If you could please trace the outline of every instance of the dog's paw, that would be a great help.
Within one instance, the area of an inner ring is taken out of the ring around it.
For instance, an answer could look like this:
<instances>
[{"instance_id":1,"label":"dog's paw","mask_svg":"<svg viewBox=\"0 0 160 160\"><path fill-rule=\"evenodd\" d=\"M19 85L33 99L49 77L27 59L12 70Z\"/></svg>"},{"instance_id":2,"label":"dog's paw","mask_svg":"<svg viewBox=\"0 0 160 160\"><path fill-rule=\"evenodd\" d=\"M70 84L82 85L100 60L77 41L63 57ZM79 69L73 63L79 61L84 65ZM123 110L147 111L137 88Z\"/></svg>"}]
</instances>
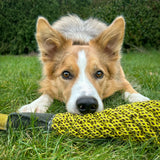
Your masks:
<instances>
[{"instance_id":1,"label":"dog's paw","mask_svg":"<svg viewBox=\"0 0 160 160\"><path fill-rule=\"evenodd\" d=\"M131 102L129 103L138 102L146 101L151 100L149 98L144 96L139 93L133 93L125 92L124 94L124 98L125 100Z\"/></svg>"},{"instance_id":2,"label":"dog's paw","mask_svg":"<svg viewBox=\"0 0 160 160\"><path fill-rule=\"evenodd\" d=\"M33 112L40 113L44 113L46 112L48 108L51 104L53 101L53 100L50 96L46 95L42 95L37 99L35 100L31 103L27 105L22 106L18 111L19 112Z\"/></svg>"},{"instance_id":3,"label":"dog's paw","mask_svg":"<svg viewBox=\"0 0 160 160\"><path fill-rule=\"evenodd\" d=\"M36 104L32 103L31 104L25 105L21 107L18 111L19 113L26 112L30 112L41 113L45 113L47 111L48 107L45 107L40 104Z\"/></svg>"}]
</instances>

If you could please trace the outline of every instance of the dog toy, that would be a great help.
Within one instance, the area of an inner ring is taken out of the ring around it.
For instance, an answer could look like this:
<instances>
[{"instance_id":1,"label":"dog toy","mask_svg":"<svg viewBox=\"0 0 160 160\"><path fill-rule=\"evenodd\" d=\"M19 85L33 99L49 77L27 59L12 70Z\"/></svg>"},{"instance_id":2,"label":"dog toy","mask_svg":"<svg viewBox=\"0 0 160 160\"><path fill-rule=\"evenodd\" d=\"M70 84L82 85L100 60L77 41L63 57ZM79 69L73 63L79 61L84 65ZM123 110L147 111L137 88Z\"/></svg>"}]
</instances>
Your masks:
<instances>
[{"instance_id":1,"label":"dog toy","mask_svg":"<svg viewBox=\"0 0 160 160\"><path fill-rule=\"evenodd\" d=\"M156 142L160 143L160 101L154 100L143 102L137 102L130 104L123 105L119 106L114 109L108 108L101 112L97 112L93 114L90 113L85 115L81 115L68 113L60 113L55 115L46 113L42 114L38 113L11 113L8 117L8 115L0 114L0 129L5 130L10 127L14 128L25 127L32 124L34 120L34 126L42 127L48 130L52 130L58 134L68 134L76 137L83 138L105 138L109 137L116 138L120 138L124 140L130 139L134 141L145 141L153 137Z\"/></svg>"}]
</instances>

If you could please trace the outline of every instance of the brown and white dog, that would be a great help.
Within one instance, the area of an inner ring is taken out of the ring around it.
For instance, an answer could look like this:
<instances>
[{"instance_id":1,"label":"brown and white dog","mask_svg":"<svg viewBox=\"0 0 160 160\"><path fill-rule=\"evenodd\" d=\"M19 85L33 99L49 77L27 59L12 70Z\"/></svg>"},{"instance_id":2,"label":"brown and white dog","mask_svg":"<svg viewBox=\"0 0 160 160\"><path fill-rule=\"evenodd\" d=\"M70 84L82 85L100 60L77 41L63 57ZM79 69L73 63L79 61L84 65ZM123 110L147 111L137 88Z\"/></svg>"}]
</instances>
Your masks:
<instances>
[{"instance_id":1,"label":"brown and white dog","mask_svg":"<svg viewBox=\"0 0 160 160\"><path fill-rule=\"evenodd\" d=\"M20 108L18 112L38 112L45 113L55 98L66 103L67 112L81 114L92 113L103 110L103 106L102 99L110 96L120 90L124 92L124 99L130 102L143 101L150 100L148 98L135 91L126 79L120 63L121 54L120 53L123 41L125 29L125 22L123 17L117 17L109 26L95 19L90 18L90 19L84 21L75 15L68 15L70 16L63 17L51 26L45 18L39 16L37 23L37 28L36 37L41 55L41 60L43 63L43 69L44 77L41 83L41 87L40 92L43 94L37 99L31 103Z\"/></svg>"}]
</instances>

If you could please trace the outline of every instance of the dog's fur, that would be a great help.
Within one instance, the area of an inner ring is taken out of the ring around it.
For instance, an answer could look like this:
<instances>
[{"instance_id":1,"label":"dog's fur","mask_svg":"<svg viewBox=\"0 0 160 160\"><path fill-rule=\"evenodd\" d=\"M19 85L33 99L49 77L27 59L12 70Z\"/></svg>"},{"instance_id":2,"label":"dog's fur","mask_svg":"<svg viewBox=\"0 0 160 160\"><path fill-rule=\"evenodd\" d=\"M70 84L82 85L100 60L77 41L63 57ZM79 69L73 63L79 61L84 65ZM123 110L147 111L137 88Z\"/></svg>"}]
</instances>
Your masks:
<instances>
[{"instance_id":1,"label":"dog's fur","mask_svg":"<svg viewBox=\"0 0 160 160\"><path fill-rule=\"evenodd\" d=\"M69 15L69 16L63 17L51 26L45 18L39 16L37 23L37 28L36 37L40 52L41 60L43 64L43 69L44 77L41 83L41 87L40 92L43 94L39 98L31 103L20 108L18 112L45 112L51 104L55 98L66 103L66 108L68 112L81 114L80 113L76 105L77 100L81 97L93 97L98 103L98 107L95 111L102 111L103 109L102 99L110 96L120 90L124 92L124 98L130 102L150 100L135 91L126 79L120 63L121 54L120 53L123 41L125 28L125 22L122 16L116 18L111 25L108 26L96 19L91 18L85 21L81 20L77 15Z\"/></svg>"}]
</instances>

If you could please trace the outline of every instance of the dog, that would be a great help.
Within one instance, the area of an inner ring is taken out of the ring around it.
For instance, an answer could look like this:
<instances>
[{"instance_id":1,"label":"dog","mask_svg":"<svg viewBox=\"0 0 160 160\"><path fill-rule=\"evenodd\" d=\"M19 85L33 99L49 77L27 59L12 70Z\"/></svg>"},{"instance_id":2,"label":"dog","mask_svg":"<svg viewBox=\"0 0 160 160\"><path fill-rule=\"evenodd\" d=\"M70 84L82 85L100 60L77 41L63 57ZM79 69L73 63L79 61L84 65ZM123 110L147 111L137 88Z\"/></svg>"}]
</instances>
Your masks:
<instances>
[{"instance_id":1,"label":"dog","mask_svg":"<svg viewBox=\"0 0 160 160\"><path fill-rule=\"evenodd\" d=\"M34 112L45 113L55 98L66 103L66 110L71 113L80 114L92 113L102 111L104 108L102 100L112 95L118 91L123 91L124 97L125 100L130 102L145 101L150 99L137 92L126 79L120 62L121 56L121 50L123 42L125 30L125 19L121 16L117 17L109 26L99 20L92 18L85 20L80 19L77 15L68 15L55 22L51 26L45 18L39 17L37 21L36 32L36 38L40 52L40 56L43 66L43 78L40 84L40 92L43 94L37 99L31 103L20 108L18 112Z\"/></svg>"}]
</instances>

